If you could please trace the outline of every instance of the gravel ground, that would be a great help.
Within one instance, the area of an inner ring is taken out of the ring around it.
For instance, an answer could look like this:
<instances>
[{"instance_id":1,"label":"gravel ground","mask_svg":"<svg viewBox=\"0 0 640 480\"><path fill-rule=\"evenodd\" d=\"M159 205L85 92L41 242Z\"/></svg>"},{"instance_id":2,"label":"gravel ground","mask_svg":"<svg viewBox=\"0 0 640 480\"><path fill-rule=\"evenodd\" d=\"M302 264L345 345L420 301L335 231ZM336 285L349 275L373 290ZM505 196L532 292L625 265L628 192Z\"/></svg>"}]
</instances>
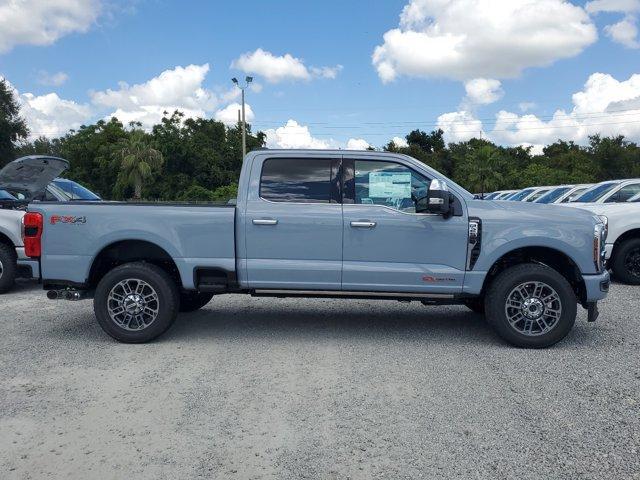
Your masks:
<instances>
[{"instance_id":1,"label":"gravel ground","mask_svg":"<svg viewBox=\"0 0 640 480\"><path fill-rule=\"evenodd\" d=\"M218 296L202 311L181 316L169 333L153 344L120 345L102 332L93 318L91 302L49 302L35 284L21 284L17 290L0 298L0 478L242 478L410 478L617 479L640 478L640 307L639 288L615 284L596 324L587 324L584 309L572 333L555 348L537 351L513 349L497 339L481 318L462 307L425 307L417 303L252 298L247 296Z\"/></svg>"}]
</instances>

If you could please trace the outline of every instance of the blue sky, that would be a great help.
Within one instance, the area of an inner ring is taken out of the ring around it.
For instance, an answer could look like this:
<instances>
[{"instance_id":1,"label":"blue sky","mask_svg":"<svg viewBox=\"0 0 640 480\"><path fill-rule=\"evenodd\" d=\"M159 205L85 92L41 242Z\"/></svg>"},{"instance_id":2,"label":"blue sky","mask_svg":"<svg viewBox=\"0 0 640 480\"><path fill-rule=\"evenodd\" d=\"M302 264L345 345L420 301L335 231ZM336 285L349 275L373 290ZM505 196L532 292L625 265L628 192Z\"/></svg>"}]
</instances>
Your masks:
<instances>
[{"instance_id":1,"label":"blue sky","mask_svg":"<svg viewBox=\"0 0 640 480\"><path fill-rule=\"evenodd\" d=\"M560 137L581 142L597 130L607 134L621 133L640 141L640 74L640 45L634 33L640 14L639 0L598 0L588 3L559 0L415 0L294 2L290 1L255 1L231 2L150 0L124 3L95 0L48 1L21 0L12 5L0 0L0 72L18 91L33 133L55 136L69 128L117 113L122 120L139 120L149 126L168 107L184 108L189 114L226 119L237 109L230 77L252 74L258 87L246 93L255 129L268 130L271 146L381 146L415 128L429 130L441 126L452 142L481 134L503 144L532 144L537 148ZM377 60L371 60L377 46L382 50ZM577 104L572 95L581 92L583 97Z\"/></svg>"}]
</instances>

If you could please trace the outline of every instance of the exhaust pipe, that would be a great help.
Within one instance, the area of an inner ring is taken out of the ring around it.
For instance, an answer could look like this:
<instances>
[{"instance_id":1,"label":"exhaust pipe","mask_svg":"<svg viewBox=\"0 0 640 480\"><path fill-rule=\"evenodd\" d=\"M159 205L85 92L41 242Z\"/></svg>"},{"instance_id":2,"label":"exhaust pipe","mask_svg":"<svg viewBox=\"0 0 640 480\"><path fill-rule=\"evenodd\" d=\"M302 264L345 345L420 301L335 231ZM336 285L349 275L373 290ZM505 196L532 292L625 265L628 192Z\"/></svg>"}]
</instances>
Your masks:
<instances>
[{"instance_id":1,"label":"exhaust pipe","mask_svg":"<svg viewBox=\"0 0 640 480\"><path fill-rule=\"evenodd\" d=\"M84 292L76 290L72 290L66 289L68 290L49 290L47 293L47 298L51 300L61 300L76 301L80 300L84 298Z\"/></svg>"}]
</instances>

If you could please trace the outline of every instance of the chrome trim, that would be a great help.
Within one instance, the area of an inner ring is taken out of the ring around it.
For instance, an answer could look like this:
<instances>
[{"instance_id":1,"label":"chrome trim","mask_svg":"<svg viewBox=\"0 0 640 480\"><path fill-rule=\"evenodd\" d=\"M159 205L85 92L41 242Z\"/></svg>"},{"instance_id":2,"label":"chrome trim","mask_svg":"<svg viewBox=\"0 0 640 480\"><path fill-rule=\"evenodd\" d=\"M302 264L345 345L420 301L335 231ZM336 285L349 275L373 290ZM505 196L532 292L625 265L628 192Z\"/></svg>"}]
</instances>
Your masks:
<instances>
[{"instance_id":1,"label":"chrome trim","mask_svg":"<svg viewBox=\"0 0 640 480\"><path fill-rule=\"evenodd\" d=\"M253 219L252 222L255 225L277 225L278 221L277 219Z\"/></svg>"},{"instance_id":2,"label":"chrome trim","mask_svg":"<svg viewBox=\"0 0 640 480\"><path fill-rule=\"evenodd\" d=\"M424 213L417 213L405 212L385 205L373 204L341 204L345 207L366 207L370 208L375 207L382 208L390 211L396 213L413 216L428 217L442 217L442 214Z\"/></svg>"},{"instance_id":3,"label":"chrome trim","mask_svg":"<svg viewBox=\"0 0 640 480\"><path fill-rule=\"evenodd\" d=\"M354 228L373 228L376 226L376 222L366 221L350 221L350 226Z\"/></svg>"},{"instance_id":4,"label":"chrome trim","mask_svg":"<svg viewBox=\"0 0 640 480\"><path fill-rule=\"evenodd\" d=\"M338 296L372 296L386 298L393 298L397 297L408 298L426 298L449 299L455 298L453 294L418 293L396 292L357 291L348 291L342 290L338 291L324 290L297 290L275 289L255 289L254 292L258 294L292 295L290 296L307 295Z\"/></svg>"}]
</instances>

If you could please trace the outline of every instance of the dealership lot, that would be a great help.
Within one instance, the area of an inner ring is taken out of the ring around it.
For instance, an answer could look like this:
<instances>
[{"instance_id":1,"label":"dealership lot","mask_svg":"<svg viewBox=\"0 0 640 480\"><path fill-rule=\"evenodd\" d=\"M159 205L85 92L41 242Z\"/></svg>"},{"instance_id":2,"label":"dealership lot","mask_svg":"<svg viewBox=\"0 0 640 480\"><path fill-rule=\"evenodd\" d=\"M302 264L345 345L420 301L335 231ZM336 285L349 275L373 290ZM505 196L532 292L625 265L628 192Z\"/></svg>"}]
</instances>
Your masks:
<instances>
[{"instance_id":1,"label":"dealership lot","mask_svg":"<svg viewBox=\"0 0 640 480\"><path fill-rule=\"evenodd\" d=\"M418 303L253 298L246 296L219 296L201 311L180 316L175 326L157 342L143 345L118 344L100 330L93 317L91 302L49 302L37 285L22 282L15 291L0 297L0 478L13 478L333 478L443 478L462 475L472 478L640 478L640 300L637 287L614 284L596 324L588 324L582 308L575 328L562 343L548 350L519 350L501 343L481 318L462 307L425 307Z\"/></svg>"}]
</instances>

